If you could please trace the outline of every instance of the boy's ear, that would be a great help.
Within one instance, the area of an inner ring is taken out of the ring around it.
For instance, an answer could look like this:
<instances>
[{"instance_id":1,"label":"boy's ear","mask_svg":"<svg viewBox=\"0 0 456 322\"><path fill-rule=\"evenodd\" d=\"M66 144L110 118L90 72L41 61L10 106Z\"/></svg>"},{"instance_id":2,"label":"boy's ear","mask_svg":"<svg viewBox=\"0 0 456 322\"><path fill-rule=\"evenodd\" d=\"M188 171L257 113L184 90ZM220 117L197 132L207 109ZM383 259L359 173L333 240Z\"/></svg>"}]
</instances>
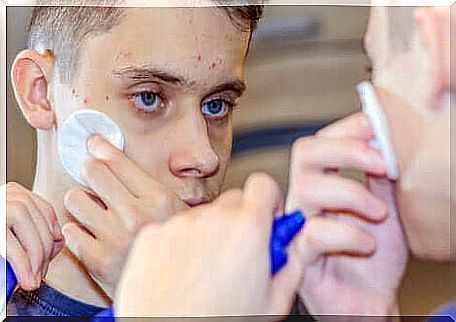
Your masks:
<instances>
[{"instance_id":1,"label":"boy's ear","mask_svg":"<svg viewBox=\"0 0 456 322\"><path fill-rule=\"evenodd\" d=\"M32 50L24 50L17 55L12 67L12 81L15 94L18 103L24 116L29 124L36 129L49 130L53 128L55 124L55 114L48 97L49 84L54 67L54 55L48 50L42 53Z\"/></svg>"},{"instance_id":2,"label":"boy's ear","mask_svg":"<svg viewBox=\"0 0 456 322\"><path fill-rule=\"evenodd\" d=\"M429 55L432 74L432 102L431 106L437 108L441 106L440 104L442 96L450 87L450 79L449 32L450 24L448 8L426 7L417 7L415 10L415 19L421 39Z\"/></svg>"}]
</instances>

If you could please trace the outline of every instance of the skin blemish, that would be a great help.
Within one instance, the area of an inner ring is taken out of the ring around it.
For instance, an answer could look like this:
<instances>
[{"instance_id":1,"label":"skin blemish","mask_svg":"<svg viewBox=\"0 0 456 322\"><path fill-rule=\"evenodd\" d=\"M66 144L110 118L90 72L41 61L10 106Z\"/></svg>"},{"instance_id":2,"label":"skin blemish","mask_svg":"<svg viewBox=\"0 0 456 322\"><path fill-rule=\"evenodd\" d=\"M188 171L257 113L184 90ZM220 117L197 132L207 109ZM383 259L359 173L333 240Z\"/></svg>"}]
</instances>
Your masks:
<instances>
[{"instance_id":1,"label":"skin blemish","mask_svg":"<svg viewBox=\"0 0 456 322\"><path fill-rule=\"evenodd\" d=\"M83 104L87 105L88 104L88 100L89 99L85 98L84 97Z\"/></svg>"},{"instance_id":2,"label":"skin blemish","mask_svg":"<svg viewBox=\"0 0 456 322\"><path fill-rule=\"evenodd\" d=\"M200 63L202 59L201 55L197 55L199 56L197 58Z\"/></svg>"},{"instance_id":3,"label":"skin blemish","mask_svg":"<svg viewBox=\"0 0 456 322\"><path fill-rule=\"evenodd\" d=\"M114 61L116 61L116 62L123 59L131 57L132 53L133 52L129 52L119 51L115 56Z\"/></svg>"},{"instance_id":4,"label":"skin blemish","mask_svg":"<svg viewBox=\"0 0 456 322\"><path fill-rule=\"evenodd\" d=\"M107 96L105 97L106 101L109 101L110 98L111 97Z\"/></svg>"}]
</instances>

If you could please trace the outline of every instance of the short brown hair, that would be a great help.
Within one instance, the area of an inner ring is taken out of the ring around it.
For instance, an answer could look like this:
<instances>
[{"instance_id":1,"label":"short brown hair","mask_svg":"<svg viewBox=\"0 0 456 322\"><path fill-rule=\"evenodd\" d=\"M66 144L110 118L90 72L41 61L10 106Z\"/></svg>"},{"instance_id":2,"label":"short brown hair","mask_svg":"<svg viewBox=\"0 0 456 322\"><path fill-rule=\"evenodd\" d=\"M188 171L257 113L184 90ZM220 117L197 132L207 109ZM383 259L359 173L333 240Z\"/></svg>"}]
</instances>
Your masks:
<instances>
[{"instance_id":1,"label":"short brown hair","mask_svg":"<svg viewBox=\"0 0 456 322\"><path fill-rule=\"evenodd\" d=\"M75 3L71 0L37 0L38 6L34 7L29 26L29 47L38 50L52 50L56 58L56 63L60 72L61 82L69 82L74 72L80 50L87 36L108 31L119 23L125 11L125 7L119 7L123 0L90 0L90 6L84 6L84 1L78 6L70 5ZM225 11L237 28L244 32L252 32L255 28L262 15L263 5L244 5L230 6L230 0L213 0L215 4Z\"/></svg>"}]
</instances>

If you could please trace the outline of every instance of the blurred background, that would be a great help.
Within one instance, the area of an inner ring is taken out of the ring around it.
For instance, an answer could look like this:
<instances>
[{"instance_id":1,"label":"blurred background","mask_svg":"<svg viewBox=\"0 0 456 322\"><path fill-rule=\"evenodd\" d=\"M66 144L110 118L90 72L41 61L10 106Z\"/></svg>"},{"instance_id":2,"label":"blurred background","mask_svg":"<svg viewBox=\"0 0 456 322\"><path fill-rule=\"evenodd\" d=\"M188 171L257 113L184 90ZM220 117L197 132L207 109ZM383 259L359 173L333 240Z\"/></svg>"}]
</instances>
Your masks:
<instances>
[{"instance_id":1,"label":"blurred background","mask_svg":"<svg viewBox=\"0 0 456 322\"><path fill-rule=\"evenodd\" d=\"M234 116L235 136L232 161L228 171L225 188L240 187L251 172L266 171L278 181L283 192L287 190L288 176L289 148L295 138L305 135L311 135L325 124L360 109L355 89L356 84L367 77L369 62L363 50L363 36L368 18L369 8L349 6L273 6L265 8L265 16L256 33L247 66L247 92ZM454 267L427 263L411 260L400 293L400 310L403 315L428 315L432 309L454 296L456 289ZM16 104L8 73L7 98L7 181L15 181L31 188L34 174L36 146L34 132L24 121ZM26 29L30 8L24 7L7 7L7 54L8 72L17 52L26 46Z\"/></svg>"}]
</instances>

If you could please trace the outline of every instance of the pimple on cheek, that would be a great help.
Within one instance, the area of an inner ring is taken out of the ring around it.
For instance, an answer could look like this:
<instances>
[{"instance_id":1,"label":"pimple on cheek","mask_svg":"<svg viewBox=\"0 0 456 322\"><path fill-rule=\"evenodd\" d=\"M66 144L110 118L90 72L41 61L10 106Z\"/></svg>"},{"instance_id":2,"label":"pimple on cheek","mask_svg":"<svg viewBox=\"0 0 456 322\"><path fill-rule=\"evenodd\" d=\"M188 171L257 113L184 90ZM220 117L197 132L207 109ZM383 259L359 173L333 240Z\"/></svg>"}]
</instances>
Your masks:
<instances>
[{"instance_id":1,"label":"pimple on cheek","mask_svg":"<svg viewBox=\"0 0 456 322\"><path fill-rule=\"evenodd\" d=\"M72 88L71 92L74 97L77 98L79 97L79 94L77 93L75 88Z\"/></svg>"}]
</instances>

